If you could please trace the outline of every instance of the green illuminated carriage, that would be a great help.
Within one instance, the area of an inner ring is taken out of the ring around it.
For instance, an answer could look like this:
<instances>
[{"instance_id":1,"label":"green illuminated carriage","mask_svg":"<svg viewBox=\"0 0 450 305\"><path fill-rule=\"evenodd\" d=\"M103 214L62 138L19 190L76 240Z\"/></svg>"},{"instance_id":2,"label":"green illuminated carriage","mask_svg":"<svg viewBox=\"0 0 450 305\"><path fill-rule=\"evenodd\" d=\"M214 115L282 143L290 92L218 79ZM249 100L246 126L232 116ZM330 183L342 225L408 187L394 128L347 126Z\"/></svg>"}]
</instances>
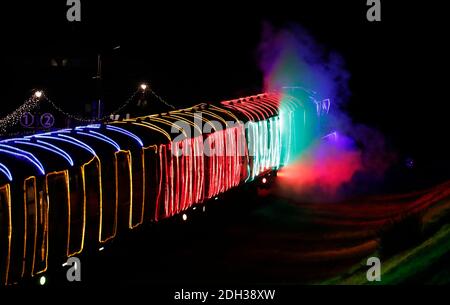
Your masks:
<instances>
[{"instance_id":1,"label":"green illuminated carriage","mask_svg":"<svg viewBox=\"0 0 450 305\"><path fill-rule=\"evenodd\" d=\"M315 107L310 101L280 93L269 93L213 104L200 104L190 108L101 124L95 124L28 136L0 140L0 280L2 284L14 284L25 278L36 276L64 263L68 257L75 256L84 251L96 250L123 232L137 228L145 222L156 221L176 215L231 189L277 169L292 160L312 136L307 133L317 122Z\"/></svg>"}]
</instances>

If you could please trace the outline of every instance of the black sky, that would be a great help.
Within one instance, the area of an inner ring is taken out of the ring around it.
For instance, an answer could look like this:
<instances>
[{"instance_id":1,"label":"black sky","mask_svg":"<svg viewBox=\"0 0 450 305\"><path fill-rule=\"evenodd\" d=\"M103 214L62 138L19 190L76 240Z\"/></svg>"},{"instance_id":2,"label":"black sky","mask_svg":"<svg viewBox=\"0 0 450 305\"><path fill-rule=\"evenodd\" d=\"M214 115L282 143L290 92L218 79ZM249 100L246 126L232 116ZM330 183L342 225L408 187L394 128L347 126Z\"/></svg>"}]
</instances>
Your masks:
<instances>
[{"instance_id":1,"label":"black sky","mask_svg":"<svg viewBox=\"0 0 450 305\"><path fill-rule=\"evenodd\" d=\"M261 90L262 76L257 66L256 51L260 39L262 22L267 21L278 26L296 22L309 30L320 43L342 55L351 74L350 87L353 93L347 108L354 119L380 129L393 144L407 152L445 156L448 136L448 69L449 65L447 40L449 27L444 8L430 2L415 4L404 1L382 1L382 23L367 23L365 0L343 1L269 1L265 3L240 1L181 2L129 1L84 1L82 3L82 22L70 24L66 19L65 0L56 4L46 3L3 5L1 25L2 43L1 69L2 115L21 104L32 88L44 88L53 99L73 110L93 98L93 82L90 78L95 75L97 53L103 53L105 99L111 108L125 99L141 80L148 80L156 91L176 105L190 105L203 101L235 97L236 95L256 93ZM51 68L50 60L70 58L67 68ZM111 49L118 45L122 46L118 52Z\"/></svg>"}]
</instances>

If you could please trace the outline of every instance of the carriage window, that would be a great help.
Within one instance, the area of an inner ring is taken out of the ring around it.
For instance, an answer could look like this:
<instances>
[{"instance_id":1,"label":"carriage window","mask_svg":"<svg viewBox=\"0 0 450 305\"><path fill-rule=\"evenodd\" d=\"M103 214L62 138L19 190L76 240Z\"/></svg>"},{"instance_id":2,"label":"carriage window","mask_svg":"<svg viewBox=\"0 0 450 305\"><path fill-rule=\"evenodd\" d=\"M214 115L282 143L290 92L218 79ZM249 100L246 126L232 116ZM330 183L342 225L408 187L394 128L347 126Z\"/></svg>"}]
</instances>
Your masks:
<instances>
[{"instance_id":1,"label":"carriage window","mask_svg":"<svg viewBox=\"0 0 450 305\"><path fill-rule=\"evenodd\" d=\"M37 217L37 229L35 241L36 245L35 246L36 248L33 274L36 274L46 269L47 265L46 262L47 254L48 232L48 199L46 194L41 189L38 196Z\"/></svg>"},{"instance_id":2,"label":"carriage window","mask_svg":"<svg viewBox=\"0 0 450 305\"><path fill-rule=\"evenodd\" d=\"M69 207L68 180L68 176L67 172L56 172L58 173L48 174L47 176L48 198L49 202L48 209L49 220L48 225L48 234L51 241L49 244L49 255L51 258L49 262L57 264L65 260L68 250L68 246L69 218Z\"/></svg>"},{"instance_id":3,"label":"carriage window","mask_svg":"<svg viewBox=\"0 0 450 305\"><path fill-rule=\"evenodd\" d=\"M26 255L27 258L32 258L33 256L35 238L36 226L36 203L37 199L36 192L36 182L34 177L25 180L24 185L26 214L27 216L26 220L27 224L26 239L27 240ZM32 259L26 259L25 264L26 262L25 269L27 272L27 274L32 267Z\"/></svg>"},{"instance_id":4,"label":"carriage window","mask_svg":"<svg viewBox=\"0 0 450 305\"><path fill-rule=\"evenodd\" d=\"M132 158L132 176L130 177L132 180L132 185L133 189L132 192L133 196L132 201L131 222L132 228L142 223L144 204L144 181L143 174L144 176L143 154L135 154Z\"/></svg>"},{"instance_id":5,"label":"carriage window","mask_svg":"<svg viewBox=\"0 0 450 305\"><path fill-rule=\"evenodd\" d=\"M128 228L129 224L131 197L132 192L131 185L131 172L130 168L131 164L131 158L130 153L126 152L121 152L116 154L117 177L118 193L118 225L120 229Z\"/></svg>"},{"instance_id":6,"label":"carriage window","mask_svg":"<svg viewBox=\"0 0 450 305\"><path fill-rule=\"evenodd\" d=\"M145 170L145 206L144 211L145 215L145 219L157 220L157 212L156 208L158 205L158 195L160 186L159 185L160 170L159 167L159 156L157 152L157 146L144 150Z\"/></svg>"},{"instance_id":7,"label":"carriage window","mask_svg":"<svg viewBox=\"0 0 450 305\"><path fill-rule=\"evenodd\" d=\"M81 168L73 171L70 175L70 234L69 255L82 251L83 244L85 220L85 191L83 185L83 180L81 170Z\"/></svg>"},{"instance_id":8,"label":"carriage window","mask_svg":"<svg viewBox=\"0 0 450 305\"><path fill-rule=\"evenodd\" d=\"M97 244L98 240L100 224L100 206L101 196L100 171L99 162L96 158L84 166L85 187L86 199L86 213L85 242L85 246L91 247Z\"/></svg>"},{"instance_id":9,"label":"carriage window","mask_svg":"<svg viewBox=\"0 0 450 305\"><path fill-rule=\"evenodd\" d=\"M109 160L103 160L101 165L102 171L101 170L102 192L102 207L101 211L102 215L101 232L101 241L105 241L109 239L114 237L116 233L117 219L117 211L116 190L115 167L114 163Z\"/></svg>"},{"instance_id":10,"label":"carriage window","mask_svg":"<svg viewBox=\"0 0 450 305\"><path fill-rule=\"evenodd\" d=\"M10 253L9 250L9 240L8 235L12 232L9 232L9 227L10 219L9 215L10 201L9 203L10 197L9 184L0 188L0 284L5 283L6 281L6 275L8 268L8 262Z\"/></svg>"}]
</instances>

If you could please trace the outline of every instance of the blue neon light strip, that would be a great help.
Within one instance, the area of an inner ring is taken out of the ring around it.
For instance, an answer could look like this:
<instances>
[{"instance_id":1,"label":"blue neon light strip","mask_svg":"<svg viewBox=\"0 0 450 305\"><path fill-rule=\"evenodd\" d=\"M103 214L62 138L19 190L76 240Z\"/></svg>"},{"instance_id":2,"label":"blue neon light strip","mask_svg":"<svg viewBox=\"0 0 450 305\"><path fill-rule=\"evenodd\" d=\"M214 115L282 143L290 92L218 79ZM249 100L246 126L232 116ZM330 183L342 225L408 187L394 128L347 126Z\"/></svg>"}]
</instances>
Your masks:
<instances>
[{"instance_id":1,"label":"blue neon light strip","mask_svg":"<svg viewBox=\"0 0 450 305\"><path fill-rule=\"evenodd\" d=\"M25 137L23 138L13 138L1 140L0 143L7 143L17 141L26 139Z\"/></svg>"},{"instance_id":2,"label":"blue neon light strip","mask_svg":"<svg viewBox=\"0 0 450 305\"><path fill-rule=\"evenodd\" d=\"M47 139L60 141L68 143L74 145L83 149L87 151L93 155L96 156L96 154L94 150L92 148L85 144L71 137L64 138L56 136L36 135L35 136L37 137ZM62 135L60 136L64 136L66 135Z\"/></svg>"},{"instance_id":3,"label":"blue neon light strip","mask_svg":"<svg viewBox=\"0 0 450 305\"><path fill-rule=\"evenodd\" d=\"M63 155L67 157L67 159L72 166L73 166L74 163L72 158L71 157L67 152L60 148L52 144L41 140L37 140L37 143L51 147L62 154Z\"/></svg>"},{"instance_id":4,"label":"blue neon light strip","mask_svg":"<svg viewBox=\"0 0 450 305\"><path fill-rule=\"evenodd\" d=\"M94 131L87 132L77 131L77 134L83 135L95 138L102 141L107 143L115 147L116 150L119 151L121 150L119 145L114 141L108 137Z\"/></svg>"},{"instance_id":5,"label":"blue neon light strip","mask_svg":"<svg viewBox=\"0 0 450 305\"><path fill-rule=\"evenodd\" d=\"M66 152L59 148L51 144L38 140L36 141L40 144L24 141L17 140L13 142L15 143L19 143L20 144L34 146L51 152L59 155L69 162L68 163L72 166L74 165L73 159ZM28 139L23 139L26 140L30 140Z\"/></svg>"},{"instance_id":6,"label":"blue neon light strip","mask_svg":"<svg viewBox=\"0 0 450 305\"><path fill-rule=\"evenodd\" d=\"M138 142L141 147L145 146L144 145L142 141L139 137L125 129L118 127L110 125L108 125L107 124L106 129L110 130L115 131L128 136L134 139Z\"/></svg>"},{"instance_id":7,"label":"blue neon light strip","mask_svg":"<svg viewBox=\"0 0 450 305\"><path fill-rule=\"evenodd\" d=\"M89 151L95 156L97 155L96 153L90 146L79 140L70 136L63 134L57 134L58 138L62 137L63 138L74 141L80 145L80 146L85 148L85 149Z\"/></svg>"},{"instance_id":8,"label":"blue neon light strip","mask_svg":"<svg viewBox=\"0 0 450 305\"><path fill-rule=\"evenodd\" d=\"M10 171L4 164L0 163L0 172L1 172L6 175L6 177L10 180L8 181L12 181L13 180L12 175Z\"/></svg>"},{"instance_id":9,"label":"blue neon light strip","mask_svg":"<svg viewBox=\"0 0 450 305\"><path fill-rule=\"evenodd\" d=\"M81 126L75 127L76 130L81 130L87 128L92 128L99 129L101 125L99 124L89 124L91 125Z\"/></svg>"},{"instance_id":10,"label":"blue neon light strip","mask_svg":"<svg viewBox=\"0 0 450 305\"><path fill-rule=\"evenodd\" d=\"M36 166L43 175L45 175L45 170L41 162L32 154L12 146L4 144L0 144L0 151L10 154L16 157L18 156L26 159Z\"/></svg>"}]
</instances>

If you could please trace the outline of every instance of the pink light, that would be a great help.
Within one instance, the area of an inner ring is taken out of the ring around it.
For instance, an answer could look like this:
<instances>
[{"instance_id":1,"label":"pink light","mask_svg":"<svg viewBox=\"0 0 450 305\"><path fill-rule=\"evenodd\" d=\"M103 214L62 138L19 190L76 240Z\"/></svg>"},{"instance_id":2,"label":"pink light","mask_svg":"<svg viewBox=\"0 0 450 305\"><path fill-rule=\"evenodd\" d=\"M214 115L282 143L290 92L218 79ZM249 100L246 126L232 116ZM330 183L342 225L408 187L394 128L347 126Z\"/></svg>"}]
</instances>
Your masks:
<instances>
[{"instance_id":1,"label":"pink light","mask_svg":"<svg viewBox=\"0 0 450 305\"><path fill-rule=\"evenodd\" d=\"M329 195L333 196L343 184L350 182L354 174L363 168L362 161L361 152L338 141L327 141L325 142L319 142L303 155L303 157L297 162L281 169L277 174L281 193L284 195L302 196L312 193L316 194L319 189L321 195Z\"/></svg>"}]
</instances>

